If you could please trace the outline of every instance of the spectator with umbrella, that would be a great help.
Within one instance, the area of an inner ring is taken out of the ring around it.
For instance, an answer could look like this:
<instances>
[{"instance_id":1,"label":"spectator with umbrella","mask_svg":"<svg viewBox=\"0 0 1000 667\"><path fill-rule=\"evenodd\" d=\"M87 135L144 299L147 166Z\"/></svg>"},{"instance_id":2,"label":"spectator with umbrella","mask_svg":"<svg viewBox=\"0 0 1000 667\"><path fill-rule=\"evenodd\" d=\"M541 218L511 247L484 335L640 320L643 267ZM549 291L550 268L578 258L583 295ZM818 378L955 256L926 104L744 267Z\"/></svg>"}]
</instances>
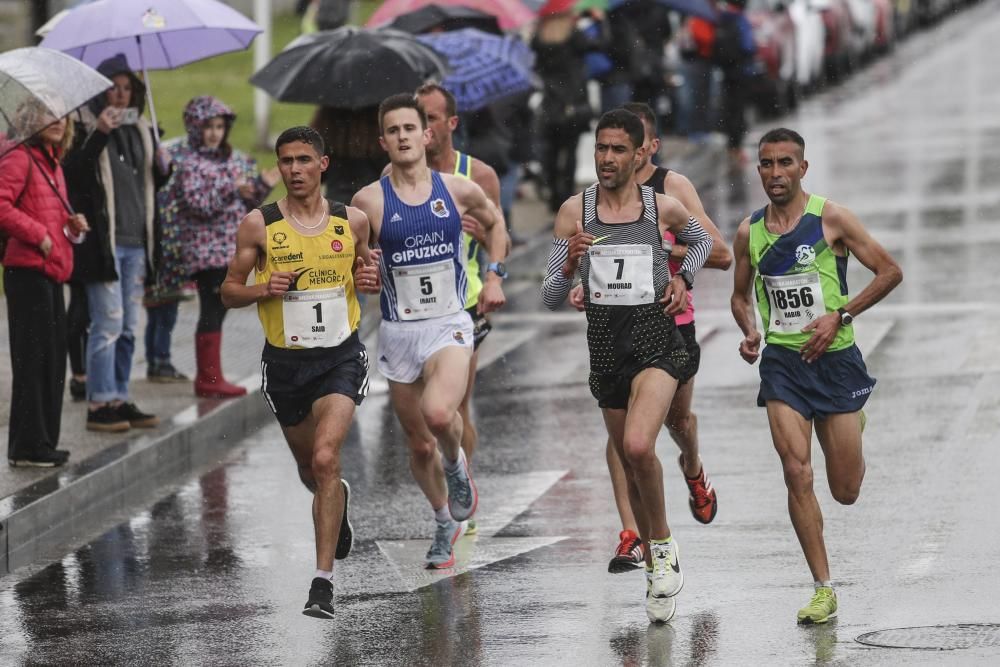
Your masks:
<instances>
[{"instance_id":1,"label":"spectator with umbrella","mask_svg":"<svg viewBox=\"0 0 1000 667\"><path fill-rule=\"evenodd\" d=\"M73 135L64 115L111 83L87 67L59 53L33 47L0 54L0 86L5 92L0 104L0 236L7 239L2 254L10 340L12 383L9 430L8 457L11 466L50 467L64 465L70 454L59 448L66 358L66 322L62 288L73 270L72 242L78 242L88 229L86 217L73 212L67 201L67 190L60 160Z\"/></svg>"},{"instance_id":2,"label":"spectator with umbrella","mask_svg":"<svg viewBox=\"0 0 1000 667\"><path fill-rule=\"evenodd\" d=\"M77 139L64 162L71 199L76 209L85 215L94 231L76 248L73 278L86 286L91 326L87 347L87 396L89 403L86 428L93 431L118 432L134 427L151 428L158 424L158 417L142 412L129 398L129 386L136 331L148 263L154 260L155 222L155 192L169 176L162 160L155 159L157 134L143 115L145 85L131 70L123 53L102 62L97 69L115 83L111 91L94 99L81 113L75 128Z\"/></svg>"}]
</instances>

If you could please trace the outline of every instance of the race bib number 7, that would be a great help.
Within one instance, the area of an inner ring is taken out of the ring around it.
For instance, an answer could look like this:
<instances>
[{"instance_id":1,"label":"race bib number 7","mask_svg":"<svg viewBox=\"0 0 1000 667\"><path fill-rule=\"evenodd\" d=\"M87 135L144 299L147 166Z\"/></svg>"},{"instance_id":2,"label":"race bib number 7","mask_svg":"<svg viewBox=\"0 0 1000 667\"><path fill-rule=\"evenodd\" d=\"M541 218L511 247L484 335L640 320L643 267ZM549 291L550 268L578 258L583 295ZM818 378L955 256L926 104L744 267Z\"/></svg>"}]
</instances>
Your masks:
<instances>
[{"instance_id":1,"label":"race bib number 7","mask_svg":"<svg viewBox=\"0 0 1000 667\"><path fill-rule=\"evenodd\" d=\"M655 302L652 247L647 244L622 244L620 245L592 246L589 251L589 277L590 299L592 303L607 305L640 305Z\"/></svg>"},{"instance_id":2,"label":"race bib number 7","mask_svg":"<svg viewBox=\"0 0 1000 667\"><path fill-rule=\"evenodd\" d=\"M282 305L283 325L286 345L308 348L336 346L351 335L352 331L349 320L345 288L341 286L333 289L297 291L286 293L283 298Z\"/></svg>"},{"instance_id":3,"label":"race bib number 7","mask_svg":"<svg viewBox=\"0 0 1000 667\"><path fill-rule=\"evenodd\" d=\"M825 301L821 287L819 272L778 276L762 276L770 307L770 320L768 330L787 332L799 332L807 325L826 313Z\"/></svg>"}]
</instances>

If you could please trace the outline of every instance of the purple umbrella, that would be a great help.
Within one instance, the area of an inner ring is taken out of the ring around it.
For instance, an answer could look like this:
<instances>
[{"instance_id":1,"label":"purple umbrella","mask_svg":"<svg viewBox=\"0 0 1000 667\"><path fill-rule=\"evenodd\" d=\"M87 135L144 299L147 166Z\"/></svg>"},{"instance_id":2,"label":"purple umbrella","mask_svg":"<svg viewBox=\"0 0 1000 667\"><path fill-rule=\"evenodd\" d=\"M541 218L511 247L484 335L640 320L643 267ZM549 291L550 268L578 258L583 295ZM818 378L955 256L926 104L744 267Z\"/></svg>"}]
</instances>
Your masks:
<instances>
[{"instance_id":1,"label":"purple umbrella","mask_svg":"<svg viewBox=\"0 0 1000 667\"><path fill-rule=\"evenodd\" d=\"M262 30L258 25L234 9L215 0L100 0L73 8L53 27L42 42L42 46L62 51L94 67L119 52L125 55L131 68L144 72L153 123L156 123L147 70L173 69L189 63L224 53L245 49Z\"/></svg>"}]
</instances>

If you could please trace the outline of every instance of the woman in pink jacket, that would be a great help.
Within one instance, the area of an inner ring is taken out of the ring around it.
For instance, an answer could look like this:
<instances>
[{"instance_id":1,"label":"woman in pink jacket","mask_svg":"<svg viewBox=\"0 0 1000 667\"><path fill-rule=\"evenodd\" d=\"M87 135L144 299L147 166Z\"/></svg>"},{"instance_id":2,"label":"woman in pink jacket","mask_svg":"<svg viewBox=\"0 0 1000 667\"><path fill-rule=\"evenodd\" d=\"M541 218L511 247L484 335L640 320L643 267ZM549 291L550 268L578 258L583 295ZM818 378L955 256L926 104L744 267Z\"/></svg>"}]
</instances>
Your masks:
<instances>
[{"instance_id":1,"label":"woman in pink jacket","mask_svg":"<svg viewBox=\"0 0 1000 667\"><path fill-rule=\"evenodd\" d=\"M72 241L79 242L88 227L83 215L69 213L65 182L59 160L71 140L65 118L54 122L23 144L5 154L0 160L0 235L7 240L2 259L9 328L12 374L12 397L10 407L8 458L11 466L52 467L64 464L70 453L56 448L59 440L62 404L66 371L66 339L63 285L71 275L73 263ZM44 112L28 108L21 111L22 127L27 127L24 116Z\"/></svg>"}]
</instances>

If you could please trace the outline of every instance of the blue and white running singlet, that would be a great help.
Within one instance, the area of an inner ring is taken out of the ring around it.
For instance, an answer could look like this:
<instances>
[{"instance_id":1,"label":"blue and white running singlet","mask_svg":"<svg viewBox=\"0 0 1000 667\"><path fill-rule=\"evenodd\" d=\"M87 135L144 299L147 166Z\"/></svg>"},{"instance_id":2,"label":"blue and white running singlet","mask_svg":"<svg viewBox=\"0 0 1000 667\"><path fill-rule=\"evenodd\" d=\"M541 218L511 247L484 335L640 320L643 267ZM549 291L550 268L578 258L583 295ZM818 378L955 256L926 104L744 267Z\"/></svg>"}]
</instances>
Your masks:
<instances>
[{"instance_id":1,"label":"blue and white running singlet","mask_svg":"<svg viewBox=\"0 0 1000 667\"><path fill-rule=\"evenodd\" d=\"M379 243L382 252L381 271L383 286L380 298L382 318L387 321L405 321L429 319L453 314L463 309L467 288L467 276L463 250L461 216L439 172L431 171L432 189L427 202L414 206L407 204L396 195L388 175L381 178L384 205Z\"/></svg>"}]
</instances>

